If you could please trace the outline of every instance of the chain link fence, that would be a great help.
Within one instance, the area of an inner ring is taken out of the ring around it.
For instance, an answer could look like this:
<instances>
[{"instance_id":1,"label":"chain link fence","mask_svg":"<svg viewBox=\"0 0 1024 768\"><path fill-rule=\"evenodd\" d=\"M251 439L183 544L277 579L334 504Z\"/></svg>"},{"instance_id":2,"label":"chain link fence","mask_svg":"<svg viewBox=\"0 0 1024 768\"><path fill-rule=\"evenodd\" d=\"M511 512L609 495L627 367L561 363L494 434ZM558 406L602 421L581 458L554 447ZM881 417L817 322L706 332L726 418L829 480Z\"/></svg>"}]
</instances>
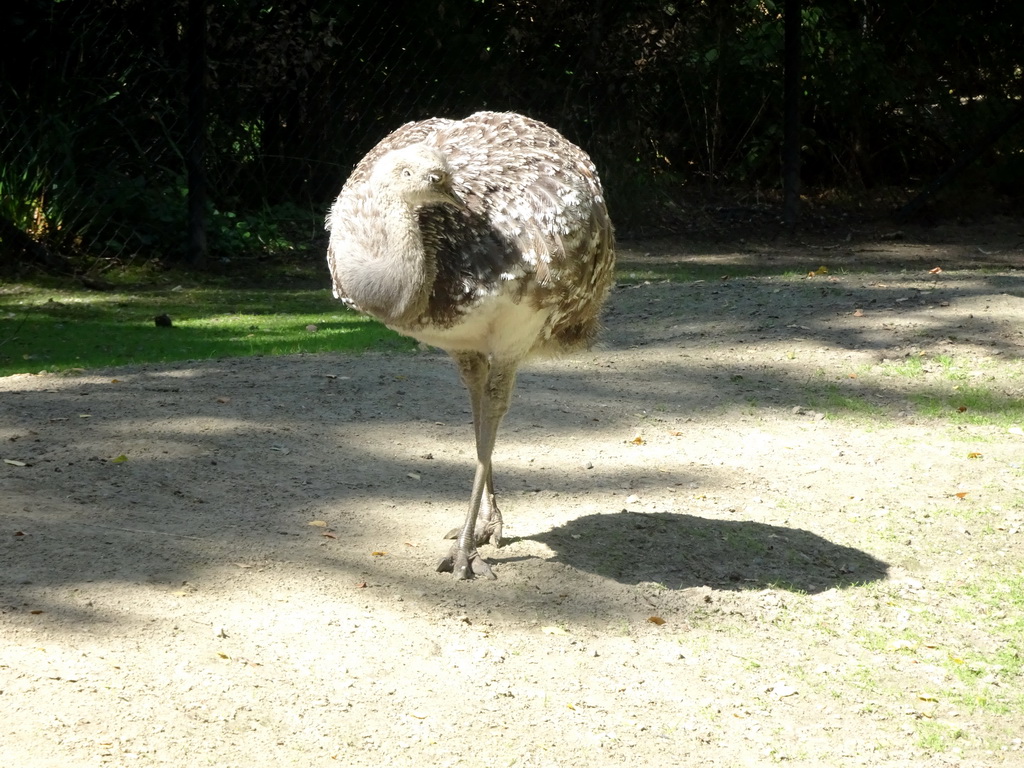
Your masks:
<instances>
[{"instance_id":1,"label":"chain link fence","mask_svg":"<svg viewBox=\"0 0 1024 768\"><path fill-rule=\"evenodd\" d=\"M775 3L619 2L612 0L396 0L392 2L301 0L288 4L202 0L11 0L0 33L0 242L3 261L58 264L69 258L90 267L187 259L189 159L202 136L198 166L206 181L206 246L212 259L292 251L318 253L323 215L354 163L379 139L405 121L436 115L458 117L478 109L519 110L551 124L588 150L599 164L619 230L643 233L693 216L686 202L725 188L739 200L755 200L755 190L777 187L781 118L781 19ZM867 18L874 4L833 3L832 16L810 7L804 17L806 81L819 89L805 95L805 177L810 183L898 189L888 200L899 205L949 164L1021 103L1012 73L1000 83L957 83L949 61L893 47L906 24L889 9ZM1008 51L1021 25L964 18L958 24L987 23L989 48L1004 34ZM1003 146L1002 158L1022 162L1019 124ZM207 25L199 57L194 47L198 17ZM912 63L914 81L893 78ZM964 107L964 93L988 93ZM195 82L203 82L203 102L197 101ZM941 39L923 51L945 51Z\"/></svg>"}]
</instances>

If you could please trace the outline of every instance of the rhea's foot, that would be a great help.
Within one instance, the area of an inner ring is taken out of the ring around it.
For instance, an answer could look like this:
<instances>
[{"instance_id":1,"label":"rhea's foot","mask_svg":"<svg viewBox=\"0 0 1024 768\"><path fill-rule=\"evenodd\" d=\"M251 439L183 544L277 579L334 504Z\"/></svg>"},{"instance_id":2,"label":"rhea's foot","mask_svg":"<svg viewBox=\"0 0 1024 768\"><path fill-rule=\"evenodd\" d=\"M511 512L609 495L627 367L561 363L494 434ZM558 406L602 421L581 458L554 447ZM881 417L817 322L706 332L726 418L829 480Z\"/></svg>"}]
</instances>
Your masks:
<instances>
[{"instance_id":1,"label":"rhea's foot","mask_svg":"<svg viewBox=\"0 0 1024 768\"><path fill-rule=\"evenodd\" d=\"M502 540L503 522L501 514L492 499L488 515L482 510L477 520L473 538L474 543L478 546L483 546L489 543L497 548L501 546ZM457 527L448 532L444 538L449 539L457 539L461 531L461 527Z\"/></svg>"},{"instance_id":2,"label":"rhea's foot","mask_svg":"<svg viewBox=\"0 0 1024 768\"><path fill-rule=\"evenodd\" d=\"M441 573L452 573L457 580L466 580L478 577L484 577L492 580L497 578L487 561L480 556L475 547L467 552L462 551L457 542L447 555L439 561L436 570Z\"/></svg>"}]
</instances>

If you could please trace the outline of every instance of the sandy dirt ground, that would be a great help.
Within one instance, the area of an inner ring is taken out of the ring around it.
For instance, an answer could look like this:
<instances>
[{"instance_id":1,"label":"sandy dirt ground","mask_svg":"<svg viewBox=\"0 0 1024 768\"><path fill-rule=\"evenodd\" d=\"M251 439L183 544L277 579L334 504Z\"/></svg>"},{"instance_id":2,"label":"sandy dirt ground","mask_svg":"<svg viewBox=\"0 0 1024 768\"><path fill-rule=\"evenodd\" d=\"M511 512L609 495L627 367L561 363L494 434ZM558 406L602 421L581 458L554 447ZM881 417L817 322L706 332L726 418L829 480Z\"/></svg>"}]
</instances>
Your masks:
<instances>
[{"instance_id":1,"label":"sandy dirt ground","mask_svg":"<svg viewBox=\"0 0 1024 768\"><path fill-rule=\"evenodd\" d=\"M483 550L499 578L461 583L434 571L446 531L461 521L472 478L474 452L468 402L449 360L441 353L216 360L0 379L0 767L17 768L116 766L637 766L1023 766L1024 434L998 415L1024 399L1024 236L1018 224L996 230L939 228L913 234L874 231L794 243L627 243L620 253L627 279L612 294L601 347L587 354L524 367L495 455L495 475L508 544ZM657 278L663 268L754 263L788 268L789 275L680 283ZM971 386L978 415L926 411L919 395L954 398Z\"/></svg>"}]
</instances>

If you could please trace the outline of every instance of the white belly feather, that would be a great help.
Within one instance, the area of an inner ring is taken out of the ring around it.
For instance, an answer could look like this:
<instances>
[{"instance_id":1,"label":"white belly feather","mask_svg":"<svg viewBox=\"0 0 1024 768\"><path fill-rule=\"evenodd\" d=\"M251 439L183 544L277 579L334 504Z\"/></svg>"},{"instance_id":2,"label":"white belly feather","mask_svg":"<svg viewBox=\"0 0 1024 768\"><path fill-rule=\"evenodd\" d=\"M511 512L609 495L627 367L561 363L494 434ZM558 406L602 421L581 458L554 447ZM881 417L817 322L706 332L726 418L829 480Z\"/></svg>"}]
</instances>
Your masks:
<instances>
[{"instance_id":1,"label":"white belly feather","mask_svg":"<svg viewBox=\"0 0 1024 768\"><path fill-rule=\"evenodd\" d=\"M508 292L502 292L485 298L451 327L444 328L427 325L416 328L400 328L395 330L432 346L451 352L476 351L497 359L521 359L527 357L536 344L550 314L547 310L537 310L527 298L515 303Z\"/></svg>"}]
</instances>

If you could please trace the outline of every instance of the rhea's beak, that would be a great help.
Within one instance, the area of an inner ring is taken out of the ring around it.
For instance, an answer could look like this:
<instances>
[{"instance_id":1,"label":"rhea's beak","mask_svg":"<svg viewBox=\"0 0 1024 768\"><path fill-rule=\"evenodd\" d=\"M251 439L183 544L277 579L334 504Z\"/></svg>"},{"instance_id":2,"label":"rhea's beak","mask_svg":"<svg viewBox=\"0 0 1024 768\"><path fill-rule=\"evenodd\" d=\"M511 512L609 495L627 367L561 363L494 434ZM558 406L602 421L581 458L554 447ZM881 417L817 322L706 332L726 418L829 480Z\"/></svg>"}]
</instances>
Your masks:
<instances>
[{"instance_id":1,"label":"rhea's beak","mask_svg":"<svg viewBox=\"0 0 1024 768\"><path fill-rule=\"evenodd\" d=\"M468 207L452 189L452 179L449 173L439 171L437 172L429 172L425 175L425 179L431 190L431 205L448 204L466 213L470 212Z\"/></svg>"},{"instance_id":2,"label":"rhea's beak","mask_svg":"<svg viewBox=\"0 0 1024 768\"><path fill-rule=\"evenodd\" d=\"M471 212L469 208L455 193L449 186L447 186L441 190L442 202L449 204L461 211L467 213Z\"/></svg>"}]
</instances>

